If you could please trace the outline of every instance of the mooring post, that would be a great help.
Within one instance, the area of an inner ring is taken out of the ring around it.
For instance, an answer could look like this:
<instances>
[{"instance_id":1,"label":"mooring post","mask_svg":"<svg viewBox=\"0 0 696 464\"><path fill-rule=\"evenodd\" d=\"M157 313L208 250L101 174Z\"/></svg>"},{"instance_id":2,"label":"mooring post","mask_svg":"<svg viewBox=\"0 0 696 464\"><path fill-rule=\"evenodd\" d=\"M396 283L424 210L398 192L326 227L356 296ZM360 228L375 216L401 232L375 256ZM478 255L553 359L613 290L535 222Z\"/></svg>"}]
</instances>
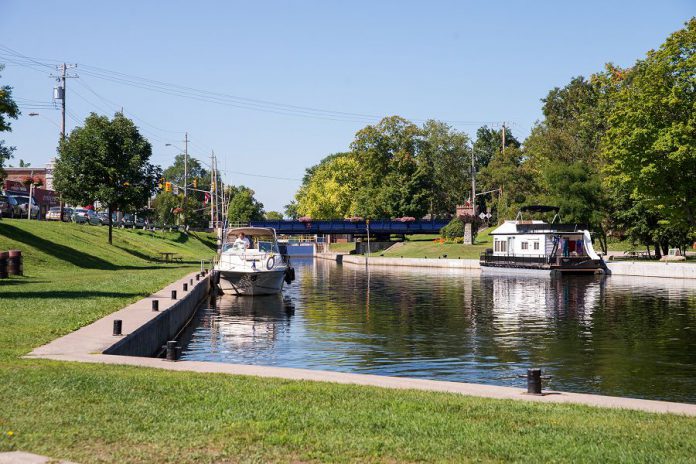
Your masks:
<instances>
[{"instance_id":1,"label":"mooring post","mask_svg":"<svg viewBox=\"0 0 696 464\"><path fill-rule=\"evenodd\" d=\"M193 286L193 278L190 278L189 283L189 285Z\"/></svg>"},{"instance_id":2,"label":"mooring post","mask_svg":"<svg viewBox=\"0 0 696 464\"><path fill-rule=\"evenodd\" d=\"M159 311L159 302L157 299L153 299L152 302L152 311Z\"/></svg>"},{"instance_id":3,"label":"mooring post","mask_svg":"<svg viewBox=\"0 0 696 464\"><path fill-rule=\"evenodd\" d=\"M171 293L171 298L172 300L176 300L177 298L177 292L176 290L172 290Z\"/></svg>"},{"instance_id":4,"label":"mooring post","mask_svg":"<svg viewBox=\"0 0 696 464\"><path fill-rule=\"evenodd\" d=\"M177 346L177 342L175 340L173 341L167 341L166 346L166 360L169 361L175 361L178 359L178 355L179 349Z\"/></svg>"},{"instance_id":5,"label":"mooring post","mask_svg":"<svg viewBox=\"0 0 696 464\"><path fill-rule=\"evenodd\" d=\"M200 273L197 273L195 277L197 282L200 280Z\"/></svg>"},{"instance_id":6,"label":"mooring post","mask_svg":"<svg viewBox=\"0 0 696 464\"><path fill-rule=\"evenodd\" d=\"M184 292L188 291L188 285L187 283L183 283L183 290Z\"/></svg>"},{"instance_id":7,"label":"mooring post","mask_svg":"<svg viewBox=\"0 0 696 464\"><path fill-rule=\"evenodd\" d=\"M121 336L122 334L122 320L118 319L113 321L113 336Z\"/></svg>"},{"instance_id":8,"label":"mooring post","mask_svg":"<svg viewBox=\"0 0 696 464\"><path fill-rule=\"evenodd\" d=\"M540 395L542 394L542 386L541 369L537 368L532 368L527 370L527 394Z\"/></svg>"}]
</instances>

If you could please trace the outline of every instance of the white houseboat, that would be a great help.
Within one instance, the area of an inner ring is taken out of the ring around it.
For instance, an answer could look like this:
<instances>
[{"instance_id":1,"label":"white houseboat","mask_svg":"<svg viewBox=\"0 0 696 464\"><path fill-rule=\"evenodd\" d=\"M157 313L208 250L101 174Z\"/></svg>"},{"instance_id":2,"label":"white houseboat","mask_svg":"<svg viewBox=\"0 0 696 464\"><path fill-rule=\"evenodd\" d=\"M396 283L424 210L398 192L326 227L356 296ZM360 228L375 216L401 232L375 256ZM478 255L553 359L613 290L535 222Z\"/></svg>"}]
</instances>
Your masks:
<instances>
[{"instance_id":1,"label":"white houseboat","mask_svg":"<svg viewBox=\"0 0 696 464\"><path fill-rule=\"evenodd\" d=\"M561 224L555 222L558 217L558 208L550 206L526 206L521 209L516 219L506 221L492 232L494 246L481 255L480 260L481 269L485 272L495 272L517 270L570 273L603 273L603 261L593 249L590 231L575 224ZM523 213L547 213L556 212L554 219L550 224L540 220L523 219Z\"/></svg>"}]
</instances>

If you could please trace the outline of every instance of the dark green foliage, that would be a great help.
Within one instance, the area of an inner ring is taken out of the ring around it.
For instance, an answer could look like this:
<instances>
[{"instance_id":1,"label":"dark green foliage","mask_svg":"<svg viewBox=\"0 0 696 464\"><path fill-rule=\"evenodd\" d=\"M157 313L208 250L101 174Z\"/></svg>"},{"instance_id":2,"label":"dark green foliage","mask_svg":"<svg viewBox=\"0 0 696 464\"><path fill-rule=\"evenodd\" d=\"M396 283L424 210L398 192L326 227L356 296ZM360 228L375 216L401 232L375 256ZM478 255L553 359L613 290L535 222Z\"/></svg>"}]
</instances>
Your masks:
<instances>
[{"instance_id":1,"label":"dark green foliage","mask_svg":"<svg viewBox=\"0 0 696 464\"><path fill-rule=\"evenodd\" d=\"M263 204L254 198L254 191L248 187L242 186L231 186L227 188L227 194L230 199L229 203L228 218L233 223L237 222L246 223L255 220L264 220L264 215Z\"/></svg>"},{"instance_id":2,"label":"dark green foliage","mask_svg":"<svg viewBox=\"0 0 696 464\"><path fill-rule=\"evenodd\" d=\"M460 238L464 236L464 221L456 217L455 217L444 227L441 229L440 234L442 238L451 239Z\"/></svg>"},{"instance_id":3,"label":"dark green foliage","mask_svg":"<svg viewBox=\"0 0 696 464\"><path fill-rule=\"evenodd\" d=\"M149 162L151 155L151 145L139 132L133 122L121 113L116 113L113 119L93 113L86 118L83 126L75 128L60 144L59 153L54 172L54 184L56 189L62 193L64 200L79 205L86 205L97 201L106 206L110 212L118 210L125 211L141 209L145 205L155 189L162 170ZM111 223L109 229L109 243L111 243Z\"/></svg>"},{"instance_id":4,"label":"dark green foliage","mask_svg":"<svg viewBox=\"0 0 696 464\"><path fill-rule=\"evenodd\" d=\"M19 109L12 97L12 87L6 85L4 86L0 86L0 132L11 131L11 125L9 119L17 119L20 113ZM12 152L14 151L14 147L7 146L4 144L4 140L0 140L0 181L5 178L5 173L3 169L4 162L12 157ZM0 64L0 71L4 70L4 65Z\"/></svg>"}]
</instances>

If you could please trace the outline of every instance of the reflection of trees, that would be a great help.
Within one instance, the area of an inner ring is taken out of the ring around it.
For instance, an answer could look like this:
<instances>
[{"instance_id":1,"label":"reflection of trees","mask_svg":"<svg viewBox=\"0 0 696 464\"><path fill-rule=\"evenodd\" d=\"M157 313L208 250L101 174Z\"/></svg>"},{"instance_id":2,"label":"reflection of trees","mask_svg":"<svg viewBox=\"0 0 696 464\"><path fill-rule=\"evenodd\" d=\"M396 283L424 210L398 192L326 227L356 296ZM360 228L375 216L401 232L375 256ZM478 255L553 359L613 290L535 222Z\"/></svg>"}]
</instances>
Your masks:
<instances>
[{"instance_id":1,"label":"reflection of trees","mask_svg":"<svg viewBox=\"0 0 696 464\"><path fill-rule=\"evenodd\" d=\"M696 288L678 281L614 277L574 276L555 277L495 276L463 271L396 268L371 266L369 276L364 266L340 265L324 260L293 261L299 279L284 291L298 309L292 323L282 298L223 297L219 309L205 314L201 323L209 328L213 353L236 352L236 358L265 363L279 352L290 353L295 366L353 370L402 375L417 375L454 380L522 384L512 376L533 365L543 367L553 375L552 388L695 401L696 379Z\"/></svg>"},{"instance_id":2,"label":"reflection of trees","mask_svg":"<svg viewBox=\"0 0 696 464\"><path fill-rule=\"evenodd\" d=\"M696 382L696 310L690 309L696 292L688 287L663 289L664 282L625 280L592 276L536 277L490 276L458 272L371 267L369 319L365 310L366 271L360 266L337 266L332 262L316 261L318 281L315 288L304 288L303 315L315 329L337 341L349 341L351 348L345 353L360 359L364 367L419 359L437 369L443 359L452 365L474 363L479 370L522 369L536 364L547 369L555 376L551 384L556 388L609 392L616 394L686 398Z\"/></svg>"}]
</instances>

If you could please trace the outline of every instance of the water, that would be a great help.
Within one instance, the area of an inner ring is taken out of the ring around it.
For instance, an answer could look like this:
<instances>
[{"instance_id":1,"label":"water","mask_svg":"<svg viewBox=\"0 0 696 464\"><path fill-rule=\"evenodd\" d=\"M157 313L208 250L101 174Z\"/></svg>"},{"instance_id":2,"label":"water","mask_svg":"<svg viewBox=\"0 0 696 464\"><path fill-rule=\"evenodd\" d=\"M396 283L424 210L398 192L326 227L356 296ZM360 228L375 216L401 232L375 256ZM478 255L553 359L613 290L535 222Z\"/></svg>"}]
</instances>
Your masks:
<instances>
[{"instance_id":1,"label":"water","mask_svg":"<svg viewBox=\"0 0 696 464\"><path fill-rule=\"evenodd\" d=\"M294 260L298 278L282 295L265 297L222 296L213 309L203 309L185 337L183 359L304 368L524 387L526 368L540 366L553 377L548 385L551 389L696 403L696 287L689 281L627 277L566 276L561 278L541 277L488 276L472 271L372 267L368 274L363 266L341 265L328 261Z\"/></svg>"}]
</instances>

